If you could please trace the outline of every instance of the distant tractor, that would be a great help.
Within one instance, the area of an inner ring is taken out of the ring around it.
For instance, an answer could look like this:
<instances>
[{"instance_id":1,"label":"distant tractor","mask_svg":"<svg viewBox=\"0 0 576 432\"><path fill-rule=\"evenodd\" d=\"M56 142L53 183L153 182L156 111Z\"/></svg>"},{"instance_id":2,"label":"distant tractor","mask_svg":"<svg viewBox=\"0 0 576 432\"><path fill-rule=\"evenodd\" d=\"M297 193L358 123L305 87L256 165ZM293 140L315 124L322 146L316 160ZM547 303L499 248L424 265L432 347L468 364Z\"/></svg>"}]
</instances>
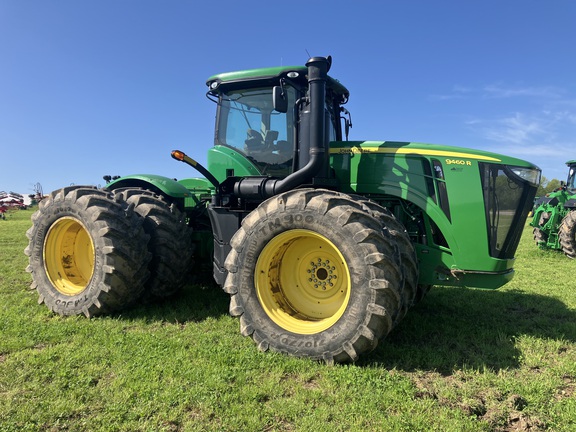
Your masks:
<instances>
[{"instance_id":1,"label":"distant tractor","mask_svg":"<svg viewBox=\"0 0 576 432\"><path fill-rule=\"evenodd\" d=\"M576 160L565 162L569 169L568 175L566 183L562 183L560 188L535 201L532 220L530 225L534 227L533 234L539 248L546 249L561 250L568 257L573 259L576 258Z\"/></svg>"},{"instance_id":2,"label":"distant tractor","mask_svg":"<svg viewBox=\"0 0 576 432\"><path fill-rule=\"evenodd\" d=\"M399 322L410 307L423 298L432 285L497 288L512 280L514 256L540 180L540 169L527 161L478 150L407 142L347 141L351 115L344 107L350 92L338 81L328 75L332 58L313 57L303 66L266 68L219 74L208 78L208 96L216 105L215 141L204 167L178 149L171 156L195 168L204 178L172 179L156 175L136 174L112 180L102 189L74 185L53 192L41 202L28 232L29 269L41 301L57 314L93 316L123 309L143 296L152 299L172 294L188 281L191 268L198 272L206 262L216 282L230 297L229 314L239 318L241 335L251 336L259 348L330 362L353 361L374 348Z\"/></svg>"}]
</instances>

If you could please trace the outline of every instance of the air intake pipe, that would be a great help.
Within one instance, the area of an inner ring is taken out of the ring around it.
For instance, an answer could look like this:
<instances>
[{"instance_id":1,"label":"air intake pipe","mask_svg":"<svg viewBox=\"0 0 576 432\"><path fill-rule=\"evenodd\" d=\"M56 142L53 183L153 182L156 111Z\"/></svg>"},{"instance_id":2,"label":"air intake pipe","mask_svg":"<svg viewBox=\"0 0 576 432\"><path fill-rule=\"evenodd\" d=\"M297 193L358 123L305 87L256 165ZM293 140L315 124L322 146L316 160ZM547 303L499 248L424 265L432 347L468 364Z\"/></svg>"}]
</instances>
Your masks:
<instances>
[{"instance_id":1,"label":"air intake pipe","mask_svg":"<svg viewBox=\"0 0 576 432\"><path fill-rule=\"evenodd\" d=\"M329 156L328 139L325 132L326 128L325 104L327 75L331 65L331 57L311 57L306 64L308 71L308 80L309 126L308 130L299 130L300 140L300 153L308 149L309 159L305 166L281 180L258 177L249 177L238 180L234 185L234 194L240 198L264 199L295 188L303 184L311 182L312 178L328 170L329 162Z\"/></svg>"}]
</instances>

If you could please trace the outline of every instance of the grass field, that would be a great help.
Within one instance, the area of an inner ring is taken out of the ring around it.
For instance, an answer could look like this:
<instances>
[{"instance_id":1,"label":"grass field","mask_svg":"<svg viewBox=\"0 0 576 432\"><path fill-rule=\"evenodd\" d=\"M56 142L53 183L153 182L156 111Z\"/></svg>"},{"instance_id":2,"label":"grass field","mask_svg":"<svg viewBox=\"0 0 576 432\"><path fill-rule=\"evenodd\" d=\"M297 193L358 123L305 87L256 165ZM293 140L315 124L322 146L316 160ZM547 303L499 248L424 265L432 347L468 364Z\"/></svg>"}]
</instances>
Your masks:
<instances>
[{"instance_id":1,"label":"grass field","mask_svg":"<svg viewBox=\"0 0 576 432\"><path fill-rule=\"evenodd\" d=\"M141 306L121 314L93 319L55 316L37 302L37 294L28 288L30 281L24 251L31 210L13 213L0 222L0 431L431 431L576 431L576 263L558 253L536 250L527 226L517 254L516 278L500 290L492 291L435 287L374 352L355 364L331 366L271 353L260 353L250 339L240 336L238 321L228 315L228 297L212 284L188 286L180 295L161 304Z\"/></svg>"}]
</instances>

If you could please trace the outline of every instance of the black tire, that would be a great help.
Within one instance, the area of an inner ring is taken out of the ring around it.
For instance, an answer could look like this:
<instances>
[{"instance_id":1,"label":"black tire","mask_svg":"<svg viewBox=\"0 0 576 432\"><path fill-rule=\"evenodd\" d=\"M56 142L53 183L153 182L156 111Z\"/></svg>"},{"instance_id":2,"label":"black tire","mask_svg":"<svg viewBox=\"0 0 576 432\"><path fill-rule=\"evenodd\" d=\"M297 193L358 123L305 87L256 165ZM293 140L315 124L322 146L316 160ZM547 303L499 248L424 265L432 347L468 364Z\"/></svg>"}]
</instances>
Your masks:
<instances>
[{"instance_id":1,"label":"black tire","mask_svg":"<svg viewBox=\"0 0 576 432\"><path fill-rule=\"evenodd\" d=\"M111 194L91 187L75 186L61 189L53 192L39 203L39 208L32 216L33 225L27 232L29 243L24 253L30 258L27 270L32 276L32 287L39 292L39 303L45 303L50 310L62 315L74 315L83 314L88 317L123 309L136 301L141 294L148 275L147 267L150 255L147 249L148 236L142 228L142 218L133 212L133 207L113 199Z\"/></svg>"},{"instance_id":2,"label":"black tire","mask_svg":"<svg viewBox=\"0 0 576 432\"><path fill-rule=\"evenodd\" d=\"M540 244L542 242L546 243L548 241L548 237L544 231L543 231L539 228L535 228L532 230L532 234L536 243L536 244Z\"/></svg>"},{"instance_id":3,"label":"black tire","mask_svg":"<svg viewBox=\"0 0 576 432\"><path fill-rule=\"evenodd\" d=\"M252 337L262 351L271 350L297 356L333 362L355 361L362 354L373 350L380 339L387 335L393 327L401 308L402 277L399 266L400 256L393 239L382 234L381 224L359 202L347 195L325 190L302 189L280 194L264 202L244 219L242 226L231 240L232 249L225 262L228 274L224 287L225 292L231 295L230 314L239 317L241 334Z\"/></svg>"},{"instance_id":4,"label":"black tire","mask_svg":"<svg viewBox=\"0 0 576 432\"><path fill-rule=\"evenodd\" d=\"M372 201L366 199L360 196L352 195L353 198L357 198L359 202L368 207L372 215L380 222L385 235L391 236L398 247L401 259L401 270L403 277L402 302L397 321L403 318L409 309L415 304L417 299L422 300L418 296L420 289L418 282L419 274L417 256L414 247L404 226L395 217L389 210Z\"/></svg>"},{"instance_id":5,"label":"black tire","mask_svg":"<svg viewBox=\"0 0 576 432\"><path fill-rule=\"evenodd\" d=\"M541 246L545 246L547 242L548 237L544 231L543 231L539 228L534 228L533 231L533 237L537 245Z\"/></svg>"},{"instance_id":6,"label":"black tire","mask_svg":"<svg viewBox=\"0 0 576 432\"><path fill-rule=\"evenodd\" d=\"M566 256L572 259L576 259L576 211L572 210L563 219L560 226L559 231L559 240L563 251Z\"/></svg>"},{"instance_id":7,"label":"black tire","mask_svg":"<svg viewBox=\"0 0 576 432\"><path fill-rule=\"evenodd\" d=\"M186 224L185 216L174 203L170 204L166 202L164 198L148 190L137 188L128 188L113 191L114 195L118 195L129 204L134 204L134 211L144 218L144 230L151 237L147 247L152 255L149 265L150 274L144 292L145 299L162 298L172 295L181 289L186 281L186 277L191 268L193 248L191 236L191 230Z\"/></svg>"},{"instance_id":8,"label":"black tire","mask_svg":"<svg viewBox=\"0 0 576 432\"><path fill-rule=\"evenodd\" d=\"M533 229L533 237L537 245L541 248L547 248L548 234L540 228L548 222L550 218L550 213L546 212L542 212L538 222L539 226Z\"/></svg>"}]
</instances>

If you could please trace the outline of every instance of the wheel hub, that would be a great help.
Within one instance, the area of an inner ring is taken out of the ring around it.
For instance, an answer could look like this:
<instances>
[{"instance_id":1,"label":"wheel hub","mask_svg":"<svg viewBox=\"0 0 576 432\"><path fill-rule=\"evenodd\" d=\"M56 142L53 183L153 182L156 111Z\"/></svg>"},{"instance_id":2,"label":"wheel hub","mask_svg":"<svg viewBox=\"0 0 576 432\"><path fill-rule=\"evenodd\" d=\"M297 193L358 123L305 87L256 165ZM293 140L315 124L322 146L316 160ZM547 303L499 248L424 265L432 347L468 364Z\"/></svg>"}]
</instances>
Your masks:
<instances>
[{"instance_id":1,"label":"wheel hub","mask_svg":"<svg viewBox=\"0 0 576 432\"><path fill-rule=\"evenodd\" d=\"M307 272L310 276L307 281L314 285L314 289L320 289L325 291L330 288L334 286L337 278L336 271L336 267L330 264L329 258L323 261L320 257L316 262L311 262Z\"/></svg>"}]
</instances>

